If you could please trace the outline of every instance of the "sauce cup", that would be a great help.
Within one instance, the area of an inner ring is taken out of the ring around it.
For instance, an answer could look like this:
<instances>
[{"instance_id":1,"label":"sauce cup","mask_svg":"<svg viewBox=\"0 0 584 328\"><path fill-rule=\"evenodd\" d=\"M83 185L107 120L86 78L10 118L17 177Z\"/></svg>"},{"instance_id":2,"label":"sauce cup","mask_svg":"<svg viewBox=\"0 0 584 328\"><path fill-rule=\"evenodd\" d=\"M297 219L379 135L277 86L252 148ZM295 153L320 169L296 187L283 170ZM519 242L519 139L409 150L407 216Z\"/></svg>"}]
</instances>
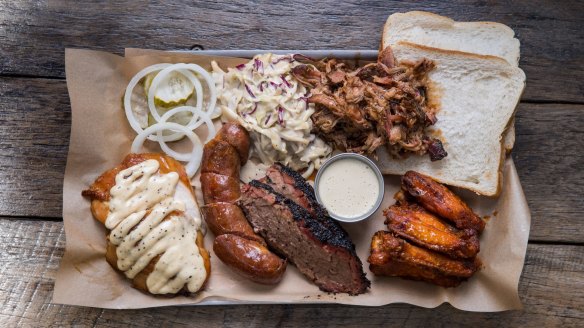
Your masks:
<instances>
[{"instance_id":1,"label":"sauce cup","mask_svg":"<svg viewBox=\"0 0 584 328\"><path fill-rule=\"evenodd\" d=\"M316 176L314 186L317 201L326 208L332 218L342 222L358 222L366 219L376 212L382 202L384 195L384 183L383 176L378 168L373 161L366 157L355 153L342 153L329 158L319 169ZM357 213L348 213L347 206L355 207ZM332 168L328 175L326 172ZM322 193L331 193L335 193L327 195ZM377 186L372 182L377 181Z\"/></svg>"}]
</instances>

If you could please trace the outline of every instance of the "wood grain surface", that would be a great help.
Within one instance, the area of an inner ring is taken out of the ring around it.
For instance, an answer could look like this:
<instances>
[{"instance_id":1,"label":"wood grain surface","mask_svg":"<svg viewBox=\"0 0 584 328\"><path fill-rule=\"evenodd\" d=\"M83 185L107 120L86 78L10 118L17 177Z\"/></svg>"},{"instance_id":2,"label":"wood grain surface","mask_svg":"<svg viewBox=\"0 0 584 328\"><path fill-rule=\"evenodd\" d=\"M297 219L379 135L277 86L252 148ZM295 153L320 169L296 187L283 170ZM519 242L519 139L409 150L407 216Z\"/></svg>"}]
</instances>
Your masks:
<instances>
[{"instance_id":1,"label":"wood grain surface","mask_svg":"<svg viewBox=\"0 0 584 328\"><path fill-rule=\"evenodd\" d=\"M580 102L584 91L584 81L579 78L584 72L584 37L581 32L584 1L563 1L561 6L554 1L462 1L457 4L446 1L417 2L395 1L323 1L299 0L291 2L265 1L253 2L242 0L219 3L215 1L182 1L147 3L119 1L106 4L94 1L76 1L74 5L66 1L3 1L1 17L3 21L0 31L0 73L15 75L64 77L64 47L100 49L122 53L125 47L151 48L169 50L189 49L195 44L210 49L378 49L382 27L389 14L399 11L425 10L448 16L458 20L484 20L500 22L512 26L522 43L521 65L529 78L524 99L540 101Z\"/></svg>"},{"instance_id":2,"label":"wood grain surface","mask_svg":"<svg viewBox=\"0 0 584 328\"><path fill-rule=\"evenodd\" d=\"M320 1L298 0L291 3L235 1L178 1L154 3L122 1L108 3L91 1L9 1L0 1L0 250L0 326L154 326L306 327L443 326L545 326L580 327L584 321L584 37L584 1L489 1L471 0L451 2L436 1L416 2L388 1ZM64 249L65 237L61 218L62 186L71 122L71 113L64 76L64 51L65 47L97 49L121 54L126 46L170 50L184 50L197 46L212 49L377 49L383 23L390 13L410 10L427 10L461 20L486 20L502 22L513 28L521 42L521 67L527 74L527 86L517 113L517 142L512 154L532 213L532 225L526 261L519 288L524 310L499 313L472 313L459 311L448 305L427 309L406 305L363 307L328 305L268 305L180 307L125 311L103 310L50 304L54 279Z\"/></svg>"}]
</instances>

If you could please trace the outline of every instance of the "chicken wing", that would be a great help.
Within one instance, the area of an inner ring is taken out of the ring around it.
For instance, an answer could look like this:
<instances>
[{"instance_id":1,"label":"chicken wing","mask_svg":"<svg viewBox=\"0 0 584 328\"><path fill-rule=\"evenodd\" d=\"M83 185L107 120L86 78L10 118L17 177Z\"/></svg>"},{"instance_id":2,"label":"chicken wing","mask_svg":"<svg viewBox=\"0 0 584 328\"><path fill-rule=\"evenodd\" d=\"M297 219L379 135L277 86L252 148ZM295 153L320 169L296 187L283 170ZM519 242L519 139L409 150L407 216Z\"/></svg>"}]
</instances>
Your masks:
<instances>
[{"instance_id":1,"label":"chicken wing","mask_svg":"<svg viewBox=\"0 0 584 328\"><path fill-rule=\"evenodd\" d=\"M371 244L371 253L368 259L370 265L370 269L375 275L392 276L402 277L402 278L427 282L444 287L455 287L473 275L480 268L480 263L477 258L470 260L455 260L435 252L424 249L413 245L395 236L391 233L386 231L379 231L374 234Z\"/></svg>"},{"instance_id":2,"label":"chicken wing","mask_svg":"<svg viewBox=\"0 0 584 328\"><path fill-rule=\"evenodd\" d=\"M419 202L426 209L454 223L457 228L462 229L474 229L481 233L484 228L485 223L478 215L474 213L470 207L445 186L435 181L429 177L414 171L407 171L402 179L402 188Z\"/></svg>"},{"instance_id":3,"label":"chicken wing","mask_svg":"<svg viewBox=\"0 0 584 328\"><path fill-rule=\"evenodd\" d=\"M384 223L387 224L389 231L419 246L427 248L447 255L454 258L472 258L479 252L479 242L476 231L472 229L459 230L454 228L443 222L420 206L416 204L402 204L400 205L394 205L383 211L386 218Z\"/></svg>"}]
</instances>

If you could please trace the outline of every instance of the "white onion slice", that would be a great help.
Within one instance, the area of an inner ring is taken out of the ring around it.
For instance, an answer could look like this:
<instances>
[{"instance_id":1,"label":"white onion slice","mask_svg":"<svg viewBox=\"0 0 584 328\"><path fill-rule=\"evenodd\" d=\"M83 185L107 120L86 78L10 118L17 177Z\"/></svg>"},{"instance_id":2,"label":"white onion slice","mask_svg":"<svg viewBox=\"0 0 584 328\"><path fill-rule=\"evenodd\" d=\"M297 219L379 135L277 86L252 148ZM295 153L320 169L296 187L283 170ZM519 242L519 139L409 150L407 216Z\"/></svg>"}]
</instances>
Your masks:
<instances>
[{"instance_id":1,"label":"white onion slice","mask_svg":"<svg viewBox=\"0 0 584 328\"><path fill-rule=\"evenodd\" d=\"M157 71L160 71L172 65L173 64L162 63L164 64L156 64L145 68L138 72L130 81L126 89L124 97L124 108L126 116L131 126L134 130L138 134L143 131L139 123L136 119L132 110L131 101L131 96L135 87L140 81L143 78L147 75Z\"/></svg>"},{"instance_id":2,"label":"white onion slice","mask_svg":"<svg viewBox=\"0 0 584 328\"><path fill-rule=\"evenodd\" d=\"M180 106L182 107L177 107L165 113L161 118L161 123L166 122L169 118L178 113L188 111L193 113L193 117L199 118L196 122L185 127L190 130L194 130L198 128L201 124L206 123L208 130L208 134L206 139L204 143L206 143L215 137L216 133L215 127L213 123L206 113L203 113L201 110L191 106ZM173 150L168 146L167 146L165 141L161 138L162 130L157 132L157 138L160 146L163 151L170 156L180 161L189 161L191 157L191 153L180 153Z\"/></svg>"},{"instance_id":3,"label":"white onion slice","mask_svg":"<svg viewBox=\"0 0 584 328\"><path fill-rule=\"evenodd\" d=\"M132 78L126 89L124 97L124 108L126 116L132 128L138 134L132 143L131 152L138 154L146 139L159 142L162 151L179 161L187 162L185 168L190 179L199 169L203 153L203 144L198 136L193 131L205 123L208 129L208 135L205 143L215 137L216 131L212 119L221 116L221 108L215 108L217 99L217 93L214 82L209 73L197 64L169 64L165 63L150 66L143 69ZM196 106L179 106L168 111L161 116L154 102L156 90L163 79L169 74L176 71L180 73L192 82L195 89L196 99ZM149 110L156 123L146 129L142 129L132 110L131 98L134 88L146 75L157 72L148 90L148 104ZM189 153L175 152L165 142L178 140L185 136L189 137L193 145L193 150ZM180 112L191 112L193 116L187 125L166 121ZM207 109L203 109L203 88L199 79L193 72L204 78L209 90L209 101ZM162 132L167 130L174 131L169 135L163 135Z\"/></svg>"},{"instance_id":4,"label":"white onion slice","mask_svg":"<svg viewBox=\"0 0 584 328\"><path fill-rule=\"evenodd\" d=\"M185 71L193 71L198 74L202 76L207 84L210 93L209 98L209 102L207 108L206 113L210 114L214 112L217 99L217 94L215 85L214 81L209 73L204 69L200 66L195 64L190 64L180 63L172 65L172 68L168 68L167 67L168 71L164 70L157 75L152 82L150 89L155 91L155 89L165 75L169 72L173 70L178 70L182 73ZM154 106L154 95L149 91L148 102L150 108L151 102ZM155 119L159 120L160 117L157 112L156 114L152 113ZM201 90L200 97L198 93L197 96L201 99L203 99L203 95Z\"/></svg>"},{"instance_id":5,"label":"white onion slice","mask_svg":"<svg viewBox=\"0 0 584 328\"><path fill-rule=\"evenodd\" d=\"M131 97L133 90L143 77L149 74L160 71L153 80L150 86L148 94L148 104L149 110L152 116L157 122L161 121L161 117L154 103L154 97L156 89L163 79L165 77L173 71L177 71L189 79L194 84L196 95L196 103L195 107L208 114L211 119L219 117L222 111L215 109L217 97L215 85L209 73L197 64L165 64L156 64L145 68L136 74L131 80L126 89L124 97L124 105L126 116L131 126L138 134L143 131L132 110ZM202 85L198 78L191 71L198 73L204 78L209 88L210 94L208 107L204 111L202 104L204 98ZM181 139L184 135L178 132L170 135L162 136L163 141L175 141ZM148 139L154 141L158 141L158 135L149 135ZM197 118L193 116L188 124L191 125L195 123Z\"/></svg>"},{"instance_id":6,"label":"white onion slice","mask_svg":"<svg viewBox=\"0 0 584 328\"><path fill-rule=\"evenodd\" d=\"M199 168L201 163L203 152L203 146L198 136L193 131L182 125L170 122L159 122L147 128L140 132L133 142L131 148L131 153L139 153L147 137L159 131L166 130L171 130L181 132L189 138L193 144L193 149L189 156L190 158L186 166L186 172L189 178L191 178L195 175Z\"/></svg>"},{"instance_id":7,"label":"white onion slice","mask_svg":"<svg viewBox=\"0 0 584 328\"><path fill-rule=\"evenodd\" d=\"M162 121L155 104L154 99L156 89L160 83L167 75L175 71L177 71L182 74L194 84L197 101L195 108L202 109L203 91L202 86L198 78L193 73L188 70L179 69L175 66L179 64L175 64L164 69L159 72L152 81L148 93L148 104L149 110L154 120L158 122ZM184 136L180 133L175 133L173 134L162 137L164 141L175 141L180 139ZM156 136L152 135L148 137L149 140L158 141L160 137L160 133ZM197 118L193 116L188 124L189 125L193 124Z\"/></svg>"},{"instance_id":8,"label":"white onion slice","mask_svg":"<svg viewBox=\"0 0 584 328\"><path fill-rule=\"evenodd\" d=\"M211 112L210 118L213 119L219 118L222 114L222 111L220 107L218 105L212 113Z\"/></svg>"}]
</instances>

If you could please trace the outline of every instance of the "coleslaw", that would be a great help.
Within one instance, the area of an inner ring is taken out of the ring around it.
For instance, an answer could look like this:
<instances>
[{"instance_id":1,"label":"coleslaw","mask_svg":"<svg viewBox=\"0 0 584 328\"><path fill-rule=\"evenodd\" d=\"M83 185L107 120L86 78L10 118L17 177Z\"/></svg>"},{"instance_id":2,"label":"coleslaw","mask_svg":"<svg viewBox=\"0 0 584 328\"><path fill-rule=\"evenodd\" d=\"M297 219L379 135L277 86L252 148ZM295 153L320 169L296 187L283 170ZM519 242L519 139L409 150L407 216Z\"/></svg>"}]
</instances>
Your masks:
<instances>
[{"instance_id":1,"label":"coleslaw","mask_svg":"<svg viewBox=\"0 0 584 328\"><path fill-rule=\"evenodd\" d=\"M315 112L314 105L307 102L308 90L290 74L292 68L298 64L291 55L283 56L268 53L256 56L248 63L223 71L216 62L212 62L213 76L218 93L217 102L222 112L222 119L226 121L236 121L249 131L253 142L253 153L265 164L280 162L296 170L305 169L303 176L308 177L314 169L318 169L323 161L331 155L332 148L321 139L311 133L313 127L310 116Z\"/></svg>"}]
</instances>

